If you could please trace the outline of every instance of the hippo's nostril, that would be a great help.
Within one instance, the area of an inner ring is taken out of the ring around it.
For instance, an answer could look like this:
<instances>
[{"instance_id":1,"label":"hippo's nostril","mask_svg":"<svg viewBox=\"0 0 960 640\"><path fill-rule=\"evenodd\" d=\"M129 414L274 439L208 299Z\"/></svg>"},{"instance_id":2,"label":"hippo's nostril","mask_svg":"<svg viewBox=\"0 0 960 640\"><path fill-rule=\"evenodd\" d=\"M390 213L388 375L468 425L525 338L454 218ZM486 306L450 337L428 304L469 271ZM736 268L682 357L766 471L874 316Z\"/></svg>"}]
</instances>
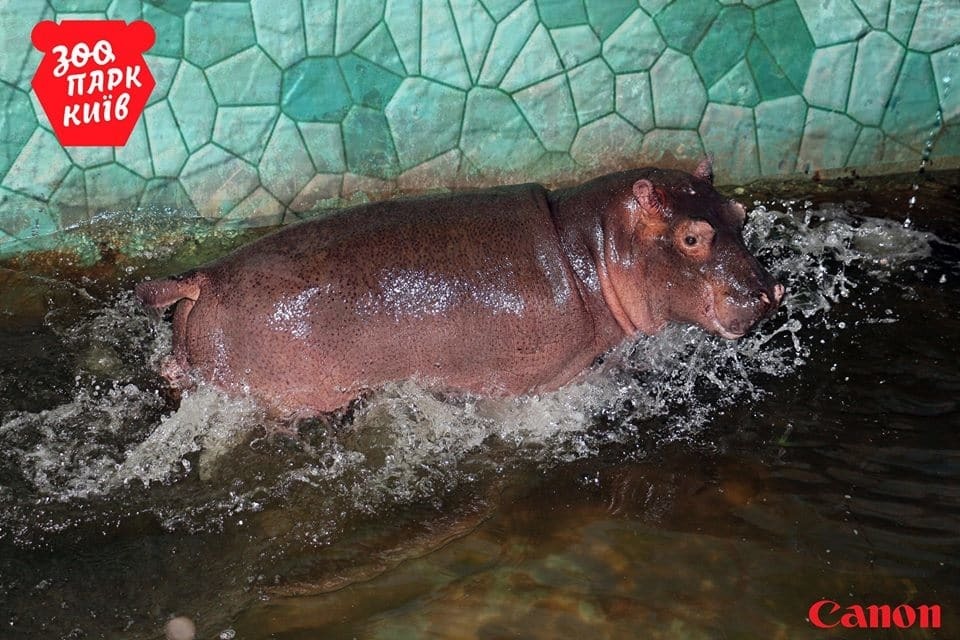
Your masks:
<instances>
[{"instance_id":1,"label":"hippo's nostril","mask_svg":"<svg viewBox=\"0 0 960 640\"><path fill-rule=\"evenodd\" d=\"M770 304L770 300L766 292L760 292L759 294L759 298L764 304L769 306Z\"/></svg>"},{"instance_id":2,"label":"hippo's nostril","mask_svg":"<svg viewBox=\"0 0 960 640\"><path fill-rule=\"evenodd\" d=\"M783 285L779 283L775 284L773 291L776 303L780 303L785 293L785 289Z\"/></svg>"}]
</instances>

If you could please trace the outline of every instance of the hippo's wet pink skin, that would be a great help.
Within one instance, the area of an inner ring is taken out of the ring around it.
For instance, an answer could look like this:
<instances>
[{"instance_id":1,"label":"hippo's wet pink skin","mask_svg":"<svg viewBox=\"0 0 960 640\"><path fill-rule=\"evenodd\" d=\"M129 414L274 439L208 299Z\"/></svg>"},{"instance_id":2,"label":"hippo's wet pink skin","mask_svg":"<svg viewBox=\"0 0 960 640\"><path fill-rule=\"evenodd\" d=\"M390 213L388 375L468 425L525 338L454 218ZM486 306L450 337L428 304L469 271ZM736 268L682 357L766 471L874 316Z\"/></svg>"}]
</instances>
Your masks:
<instances>
[{"instance_id":1,"label":"hippo's wet pink skin","mask_svg":"<svg viewBox=\"0 0 960 640\"><path fill-rule=\"evenodd\" d=\"M249 393L281 413L300 415L338 410L363 392L393 381L414 379L425 385L485 395L521 394L556 389L584 371L600 355L636 333L655 333L669 321L689 322L729 339L739 337L776 308L784 292L742 244L743 207L720 196L712 187L709 162L703 162L695 174L644 168L601 177L575 188L550 192L535 184L365 205L283 229L208 265L175 278L141 283L136 292L145 305L160 308L175 304L173 358L162 373L176 385L187 370L233 394Z\"/></svg>"}]
</instances>

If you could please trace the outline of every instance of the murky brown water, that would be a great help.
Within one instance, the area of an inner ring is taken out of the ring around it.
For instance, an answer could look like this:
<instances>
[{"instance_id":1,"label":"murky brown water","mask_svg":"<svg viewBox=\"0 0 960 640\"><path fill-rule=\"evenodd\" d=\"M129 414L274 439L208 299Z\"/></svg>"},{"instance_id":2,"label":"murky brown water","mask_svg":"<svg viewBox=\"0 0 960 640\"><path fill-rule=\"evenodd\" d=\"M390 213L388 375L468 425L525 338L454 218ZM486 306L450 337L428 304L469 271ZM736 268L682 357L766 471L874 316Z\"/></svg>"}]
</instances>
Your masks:
<instances>
[{"instance_id":1,"label":"murky brown water","mask_svg":"<svg viewBox=\"0 0 960 640\"><path fill-rule=\"evenodd\" d=\"M749 239L791 291L784 309L756 334L734 345L679 327L617 353L587 383L536 399L447 402L408 385L385 390L337 421L306 424L298 434L279 433L252 408L200 390L174 411L152 367L170 343L166 325L141 313L127 292L137 279L193 266L261 233L206 229L198 222L164 223L146 215L137 238L116 219L84 231L87 265L53 252L0 267L0 638L156 638L174 614L192 617L202 638L879 638L960 637L960 203L960 174L830 184L775 185L736 194L754 207ZM941 630L818 630L805 620L810 604L824 597L846 604L940 604L943 614ZM183 240L200 229L201 242Z\"/></svg>"}]
</instances>

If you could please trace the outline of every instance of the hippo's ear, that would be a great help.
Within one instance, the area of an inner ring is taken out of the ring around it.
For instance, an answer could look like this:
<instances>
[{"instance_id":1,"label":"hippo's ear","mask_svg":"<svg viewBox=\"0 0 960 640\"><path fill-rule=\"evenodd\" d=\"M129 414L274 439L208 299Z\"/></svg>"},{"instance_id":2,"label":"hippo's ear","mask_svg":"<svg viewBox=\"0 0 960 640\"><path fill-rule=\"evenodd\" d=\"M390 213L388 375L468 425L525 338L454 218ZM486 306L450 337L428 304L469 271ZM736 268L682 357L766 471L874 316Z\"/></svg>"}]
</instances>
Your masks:
<instances>
[{"instance_id":1,"label":"hippo's ear","mask_svg":"<svg viewBox=\"0 0 960 640\"><path fill-rule=\"evenodd\" d=\"M714 179L713 165L712 156L708 154L704 159L700 161L693 174L696 178L707 181L712 184Z\"/></svg>"},{"instance_id":2,"label":"hippo's ear","mask_svg":"<svg viewBox=\"0 0 960 640\"><path fill-rule=\"evenodd\" d=\"M634 221L634 227L637 223L652 224L662 224L666 222L666 212L660 194L657 193L656 189L651 181L646 179L640 179L633 184L632 191L638 205L638 215Z\"/></svg>"}]
</instances>

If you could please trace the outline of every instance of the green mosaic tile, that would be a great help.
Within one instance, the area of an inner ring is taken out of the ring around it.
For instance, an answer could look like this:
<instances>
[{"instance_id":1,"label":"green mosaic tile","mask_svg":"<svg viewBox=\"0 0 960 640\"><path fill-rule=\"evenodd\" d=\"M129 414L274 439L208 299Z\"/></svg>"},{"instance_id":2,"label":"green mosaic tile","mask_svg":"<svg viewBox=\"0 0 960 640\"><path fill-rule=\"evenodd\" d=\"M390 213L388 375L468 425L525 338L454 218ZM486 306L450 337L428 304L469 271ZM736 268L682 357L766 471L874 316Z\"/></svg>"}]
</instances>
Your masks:
<instances>
[{"instance_id":1,"label":"green mosaic tile","mask_svg":"<svg viewBox=\"0 0 960 640\"><path fill-rule=\"evenodd\" d=\"M335 59L334 58L308 58L298 63L284 72L282 83L282 108L284 113L296 120L303 121L323 121L338 122L344 117L352 105L351 96Z\"/></svg>"},{"instance_id":2,"label":"green mosaic tile","mask_svg":"<svg viewBox=\"0 0 960 640\"><path fill-rule=\"evenodd\" d=\"M466 97L464 92L437 83L423 78L406 78L384 111L394 141L401 170L408 169L455 147L458 142Z\"/></svg>"},{"instance_id":3,"label":"green mosaic tile","mask_svg":"<svg viewBox=\"0 0 960 640\"><path fill-rule=\"evenodd\" d=\"M803 99L798 95L762 102L754 109L757 132L760 167L761 173L766 176L794 173L797 169L796 162L806 122L807 106Z\"/></svg>"},{"instance_id":4,"label":"green mosaic tile","mask_svg":"<svg viewBox=\"0 0 960 640\"><path fill-rule=\"evenodd\" d=\"M167 101L164 101L148 106L144 113L144 118L149 142L152 153L154 170L157 176L174 177L178 176L189 156L189 152L180 134L176 121Z\"/></svg>"},{"instance_id":5,"label":"green mosaic tile","mask_svg":"<svg viewBox=\"0 0 960 640\"><path fill-rule=\"evenodd\" d=\"M587 26L576 26L574 27L555 29L551 31L552 38L560 56L562 63L566 69L571 69L600 55L601 51L601 43L591 28Z\"/></svg>"},{"instance_id":6,"label":"green mosaic tile","mask_svg":"<svg viewBox=\"0 0 960 640\"><path fill-rule=\"evenodd\" d=\"M753 13L742 5L723 8L710 28L694 51L693 60L706 85L711 86L745 57L745 53L753 33Z\"/></svg>"},{"instance_id":7,"label":"green mosaic tile","mask_svg":"<svg viewBox=\"0 0 960 640\"><path fill-rule=\"evenodd\" d=\"M53 133L37 127L18 155L2 181L2 187L42 200L47 200L66 175L72 166L70 159L57 140Z\"/></svg>"},{"instance_id":8,"label":"green mosaic tile","mask_svg":"<svg viewBox=\"0 0 960 640\"><path fill-rule=\"evenodd\" d=\"M579 164L585 167L599 168L634 163L640 155L644 136L619 115L614 113L580 128L570 150L570 156Z\"/></svg>"},{"instance_id":9,"label":"green mosaic tile","mask_svg":"<svg viewBox=\"0 0 960 640\"><path fill-rule=\"evenodd\" d=\"M184 19L184 58L203 68L220 61L255 44L256 40L251 9L249 4L244 2L193 2Z\"/></svg>"},{"instance_id":10,"label":"green mosaic tile","mask_svg":"<svg viewBox=\"0 0 960 640\"><path fill-rule=\"evenodd\" d=\"M74 164L82 168L90 168L100 166L114 162L114 147L66 147L65 149Z\"/></svg>"},{"instance_id":11,"label":"green mosaic tile","mask_svg":"<svg viewBox=\"0 0 960 640\"><path fill-rule=\"evenodd\" d=\"M387 0L385 11L385 21L392 36L408 74L415 75L420 73L421 2L417 1L403 0Z\"/></svg>"},{"instance_id":12,"label":"green mosaic tile","mask_svg":"<svg viewBox=\"0 0 960 640\"><path fill-rule=\"evenodd\" d=\"M579 129L572 95L565 76L558 75L513 94L513 98L543 146L550 151L567 151Z\"/></svg>"},{"instance_id":13,"label":"green mosaic tile","mask_svg":"<svg viewBox=\"0 0 960 640\"><path fill-rule=\"evenodd\" d=\"M884 162L885 146L886 137L882 130L872 127L863 127L858 137L847 163L851 167L866 167Z\"/></svg>"},{"instance_id":14,"label":"green mosaic tile","mask_svg":"<svg viewBox=\"0 0 960 640\"><path fill-rule=\"evenodd\" d=\"M349 170L357 174L386 178L392 177L399 173L399 168L396 152L387 121L382 112L365 107L354 106L344 119L342 128L347 165Z\"/></svg>"},{"instance_id":15,"label":"green mosaic tile","mask_svg":"<svg viewBox=\"0 0 960 640\"><path fill-rule=\"evenodd\" d=\"M24 146L31 137L38 124L32 103L28 94L4 83L0 83L0 176L5 175Z\"/></svg>"},{"instance_id":16,"label":"green mosaic tile","mask_svg":"<svg viewBox=\"0 0 960 640\"><path fill-rule=\"evenodd\" d=\"M960 44L931 55L931 62L937 87L944 123L949 124L960 121Z\"/></svg>"},{"instance_id":17,"label":"green mosaic tile","mask_svg":"<svg viewBox=\"0 0 960 640\"><path fill-rule=\"evenodd\" d=\"M304 27L304 33L306 41L306 52L308 56L329 56L334 54L334 50L336 27L335 21L336 5L336 0L304 0L302 4Z\"/></svg>"},{"instance_id":18,"label":"green mosaic tile","mask_svg":"<svg viewBox=\"0 0 960 640\"><path fill-rule=\"evenodd\" d=\"M20 241L14 246L19 250L30 249L29 245L24 247L23 242L29 242L49 235L57 231L58 225L46 204L35 199L0 188L0 211L4 211L6 215L0 216L0 230Z\"/></svg>"},{"instance_id":19,"label":"green mosaic tile","mask_svg":"<svg viewBox=\"0 0 960 640\"><path fill-rule=\"evenodd\" d=\"M516 58L500 85L503 90L512 93L561 72L563 68L546 28L542 24L537 26L530 38Z\"/></svg>"},{"instance_id":20,"label":"green mosaic tile","mask_svg":"<svg viewBox=\"0 0 960 640\"><path fill-rule=\"evenodd\" d=\"M756 30L758 36L763 42L777 64L792 84L796 91L804 86L814 48L814 44L803 18L794 0L777 0L777 1L754 10Z\"/></svg>"},{"instance_id":21,"label":"green mosaic tile","mask_svg":"<svg viewBox=\"0 0 960 640\"><path fill-rule=\"evenodd\" d=\"M480 83L487 85L498 85L501 81L516 57L537 25L539 20L533 0L528 0L512 13L497 26L487 57L480 76Z\"/></svg>"},{"instance_id":22,"label":"green mosaic tile","mask_svg":"<svg viewBox=\"0 0 960 640\"><path fill-rule=\"evenodd\" d=\"M655 128L652 97L649 74L644 72L616 76L616 111L638 129L645 132Z\"/></svg>"},{"instance_id":23,"label":"green mosaic tile","mask_svg":"<svg viewBox=\"0 0 960 640\"><path fill-rule=\"evenodd\" d=\"M760 96L745 59L741 61L709 88L708 93L710 101L726 104L755 107L760 101Z\"/></svg>"},{"instance_id":24,"label":"green mosaic tile","mask_svg":"<svg viewBox=\"0 0 960 640\"><path fill-rule=\"evenodd\" d=\"M637 4L636 0L585 0L585 6L589 22L601 40L611 35L636 8Z\"/></svg>"},{"instance_id":25,"label":"green mosaic tile","mask_svg":"<svg viewBox=\"0 0 960 640\"><path fill-rule=\"evenodd\" d=\"M384 16L385 0L338 0L337 5L335 54L339 56L350 51L368 34Z\"/></svg>"},{"instance_id":26,"label":"green mosaic tile","mask_svg":"<svg viewBox=\"0 0 960 640\"><path fill-rule=\"evenodd\" d=\"M649 15L654 16L657 14L673 0L639 0L639 4ZM720 4L728 4L732 2L739 4L740 0L720 0Z\"/></svg>"},{"instance_id":27,"label":"green mosaic tile","mask_svg":"<svg viewBox=\"0 0 960 640\"><path fill-rule=\"evenodd\" d=\"M543 147L513 101L505 94L497 90L485 88L475 88L468 93L460 146L466 161L479 170L491 173L520 171L534 162L544 153Z\"/></svg>"},{"instance_id":28,"label":"green mosaic tile","mask_svg":"<svg viewBox=\"0 0 960 640\"><path fill-rule=\"evenodd\" d=\"M602 59L595 59L568 72L569 81L578 120L582 126L613 112L615 108L615 82L613 74Z\"/></svg>"},{"instance_id":29,"label":"green mosaic tile","mask_svg":"<svg viewBox=\"0 0 960 640\"><path fill-rule=\"evenodd\" d=\"M110 0L49 0L50 5L57 11L72 12L88 12L105 11L108 5Z\"/></svg>"},{"instance_id":30,"label":"green mosaic tile","mask_svg":"<svg viewBox=\"0 0 960 640\"><path fill-rule=\"evenodd\" d=\"M896 40L905 45L909 40L913 26L920 4L920 0L890 0L890 4L887 23L887 30Z\"/></svg>"},{"instance_id":31,"label":"green mosaic tile","mask_svg":"<svg viewBox=\"0 0 960 640\"><path fill-rule=\"evenodd\" d=\"M250 4L257 42L260 46L281 68L285 68L306 56L306 42L304 38L304 20L301 0L250 0Z\"/></svg>"},{"instance_id":32,"label":"green mosaic tile","mask_svg":"<svg viewBox=\"0 0 960 640\"><path fill-rule=\"evenodd\" d=\"M406 71L400 58L399 53L386 25L382 22L355 48L354 53L398 75L406 75Z\"/></svg>"},{"instance_id":33,"label":"green mosaic tile","mask_svg":"<svg viewBox=\"0 0 960 640\"><path fill-rule=\"evenodd\" d=\"M338 61L354 103L378 109L382 109L391 99L402 81L401 77L369 61L349 53Z\"/></svg>"},{"instance_id":34,"label":"green mosaic tile","mask_svg":"<svg viewBox=\"0 0 960 640\"><path fill-rule=\"evenodd\" d=\"M315 173L312 161L305 147L295 123L286 116L281 115L275 127L258 166L261 184L281 202L288 203L306 186Z\"/></svg>"},{"instance_id":35,"label":"green mosaic tile","mask_svg":"<svg viewBox=\"0 0 960 640\"><path fill-rule=\"evenodd\" d=\"M483 6L479 0L450 0L450 4L454 17L470 75L474 82L478 81L487 50L496 28L496 23Z\"/></svg>"},{"instance_id":36,"label":"green mosaic tile","mask_svg":"<svg viewBox=\"0 0 960 640\"><path fill-rule=\"evenodd\" d=\"M153 168L150 148L144 118L140 117L124 146L116 148L115 152L116 162L145 179L153 177Z\"/></svg>"},{"instance_id":37,"label":"green mosaic tile","mask_svg":"<svg viewBox=\"0 0 960 640\"><path fill-rule=\"evenodd\" d=\"M109 19L118 20L123 20L127 22L131 22L142 18L142 11L143 5L141 0L112 0L106 12Z\"/></svg>"},{"instance_id":38,"label":"green mosaic tile","mask_svg":"<svg viewBox=\"0 0 960 640\"><path fill-rule=\"evenodd\" d=\"M304 212L337 206L342 204L340 200L341 188L344 181L343 176L336 174L317 174L289 205L287 213L294 212ZM289 222L289 219L285 218L285 222Z\"/></svg>"},{"instance_id":39,"label":"green mosaic tile","mask_svg":"<svg viewBox=\"0 0 960 640\"><path fill-rule=\"evenodd\" d=\"M743 4L751 9L755 9L769 4L775 0L742 0Z\"/></svg>"},{"instance_id":40,"label":"green mosaic tile","mask_svg":"<svg viewBox=\"0 0 960 640\"><path fill-rule=\"evenodd\" d=\"M671 128L692 128L698 126L702 113L707 101L707 95L690 57L668 48L651 70L651 79L656 127Z\"/></svg>"},{"instance_id":41,"label":"green mosaic tile","mask_svg":"<svg viewBox=\"0 0 960 640\"><path fill-rule=\"evenodd\" d=\"M213 144L208 144L191 155L181 174L180 180L194 207L202 217L216 219L228 212L257 188L259 179L256 169L251 165Z\"/></svg>"},{"instance_id":42,"label":"green mosaic tile","mask_svg":"<svg viewBox=\"0 0 960 640\"><path fill-rule=\"evenodd\" d=\"M723 183L742 182L760 174L755 121L753 110L742 106L708 104L699 128L700 136L707 153L713 154L717 173L717 180Z\"/></svg>"},{"instance_id":43,"label":"green mosaic tile","mask_svg":"<svg viewBox=\"0 0 960 640\"><path fill-rule=\"evenodd\" d=\"M143 207L156 207L171 208L183 216L196 214L196 209L179 180L171 178L155 178L148 181L139 204Z\"/></svg>"},{"instance_id":44,"label":"green mosaic tile","mask_svg":"<svg viewBox=\"0 0 960 640\"><path fill-rule=\"evenodd\" d=\"M521 4L522 0L481 0L486 9L495 21L499 22L509 15Z\"/></svg>"},{"instance_id":45,"label":"green mosaic tile","mask_svg":"<svg viewBox=\"0 0 960 640\"><path fill-rule=\"evenodd\" d=\"M27 51L26 57L20 72L19 78L12 82L16 87L24 91L32 91L31 83L37 69L43 56L41 52L32 47L25 47ZM0 35L0 46L2 46L2 35Z\"/></svg>"},{"instance_id":46,"label":"green mosaic tile","mask_svg":"<svg viewBox=\"0 0 960 640\"><path fill-rule=\"evenodd\" d=\"M282 223L285 210L285 206L274 197L266 189L259 187L227 213L221 217L218 226L233 228L241 228L278 225Z\"/></svg>"},{"instance_id":47,"label":"green mosaic tile","mask_svg":"<svg viewBox=\"0 0 960 640\"><path fill-rule=\"evenodd\" d=\"M656 16L656 23L669 46L689 55L701 40L713 21L720 12L721 6L714 0L674 0L661 10Z\"/></svg>"},{"instance_id":48,"label":"green mosaic tile","mask_svg":"<svg viewBox=\"0 0 960 640\"><path fill-rule=\"evenodd\" d=\"M258 47L254 46L209 67L205 73L218 105L257 105L278 104L280 97L281 71L267 55Z\"/></svg>"},{"instance_id":49,"label":"green mosaic tile","mask_svg":"<svg viewBox=\"0 0 960 640\"><path fill-rule=\"evenodd\" d=\"M935 146L936 152L942 156L955 158L960 156L960 127L955 126L946 127L942 130Z\"/></svg>"},{"instance_id":50,"label":"green mosaic tile","mask_svg":"<svg viewBox=\"0 0 960 640\"><path fill-rule=\"evenodd\" d=\"M683 162L692 167L704 157L705 153L699 136L696 131L659 129L647 133L644 137L639 155L648 165L667 164L675 162Z\"/></svg>"},{"instance_id":51,"label":"green mosaic tile","mask_svg":"<svg viewBox=\"0 0 960 640\"><path fill-rule=\"evenodd\" d=\"M173 14L146 3L143 7L143 19L153 26L156 36L154 44L147 52L152 55L179 58L183 52L183 35L184 31L183 20L180 16Z\"/></svg>"},{"instance_id":52,"label":"green mosaic tile","mask_svg":"<svg viewBox=\"0 0 960 640\"><path fill-rule=\"evenodd\" d=\"M201 70L183 60L169 91L168 100L188 148L192 152L209 141L212 132L217 106L213 95Z\"/></svg>"},{"instance_id":53,"label":"green mosaic tile","mask_svg":"<svg viewBox=\"0 0 960 640\"><path fill-rule=\"evenodd\" d=\"M914 50L924 52L932 52L960 42L960 2L944 2L937 0L923 0L920 5L909 42L909 47Z\"/></svg>"},{"instance_id":54,"label":"green mosaic tile","mask_svg":"<svg viewBox=\"0 0 960 640\"><path fill-rule=\"evenodd\" d=\"M929 57L925 54L910 51L906 55L896 84L882 121L882 128L889 136L917 149L921 149L935 130L939 129L939 100Z\"/></svg>"},{"instance_id":55,"label":"green mosaic tile","mask_svg":"<svg viewBox=\"0 0 960 640\"><path fill-rule=\"evenodd\" d=\"M796 0L815 44L819 47L845 42L855 41L869 30L869 26L855 5L852 0Z\"/></svg>"},{"instance_id":56,"label":"green mosaic tile","mask_svg":"<svg viewBox=\"0 0 960 640\"><path fill-rule=\"evenodd\" d=\"M104 211L117 211L128 210L136 206L145 187L146 181L127 169L115 163L86 170L85 175L85 188L89 210L93 213Z\"/></svg>"},{"instance_id":57,"label":"green mosaic tile","mask_svg":"<svg viewBox=\"0 0 960 640\"><path fill-rule=\"evenodd\" d=\"M459 149L453 149L426 162L420 164L402 173L397 179L397 186L400 190L409 191L421 191L427 189L447 189L460 177L461 153Z\"/></svg>"},{"instance_id":58,"label":"green mosaic tile","mask_svg":"<svg viewBox=\"0 0 960 640\"><path fill-rule=\"evenodd\" d=\"M648 70L655 62L666 46L653 20L642 9L637 9L604 41L602 49L604 58L613 70L618 73Z\"/></svg>"},{"instance_id":59,"label":"green mosaic tile","mask_svg":"<svg viewBox=\"0 0 960 640\"><path fill-rule=\"evenodd\" d=\"M165 99L167 95L179 68L180 60L175 58L160 57L146 54L144 58L155 80L155 87L151 94L147 104L150 105Z\"/></svg>"},{"instance_id":60,"label":"green mosaic tile","mask_svg":"<svg viewBox=\"0 0 960 640\"><path fill-rule=\"evenodd\" d=\"M255 165L260 162L279 112L279 107L265 105L263 106L222 106L218 108L213 134L213 141L228 151Z\"/></svg>"},{"instance_id":61,"label":"green mosaic tile","mask_svg":"<svg viewBox=\"0 0 960 640\"><path fill-rule=\"evenodd\" d=\"M346 163L343 148L343 141L339 124L325 123L299 123L298 126L313 162L315 169L320 173L340 173L346 170Z\"/></svg>"},{"instance_id":62,"label":"green mosaic tile","mask_svg":"<svg viewBox=\"0 0 960 640\"><path fill-rule=\"evenodd\" d=\"M874 29L885 29L887 22L887 16L889 8L890 0L853 0L860 12Z\"/></svg>"},{"instance_id":63,"label":"green mosaic tile","mask_svg":"<svg viewBox=\"0 0 960 640\"><path fill-rule=\"evenodd\" d=\"M805 172L826 168L844 166L858 137L860 126L846 115L814 108L809 108L807 114L804 132L797 160L798 169Z\"/></svg>"},{"instance_id":64,"label":"green mosaic tile","mask_svg":"<svg viewBox=\"0 0 960 640\"><path fill-rule=\"evenodd\" d=\"M5 0L3 9L0 13L0 46L3 54L0 58L0 80L15 85L19 83L29 54L32 48L30 44L30 35L35 24L45 18L49 18L52 12L47 4L34 0Z\"/></svg>"},{"instance_id":65,"label":"green mosaic tile","mask_svg":"<svg viewBox=\"0 0 960 640\"><path fill-rule=\"evenodd\" d=\"M38 125L50 131L54 130L53 129L45 113L35 92L31 89L28 95L37 124ZM0 125L3 124L3 115L4 109L0 109ZM32 134L32 126L30 126L27 135ZM0 84L0 95L2 95L2 84ZM0 99L0 105L4 104L1 97ZM2 177L3 171L0 171L0 177ZM0 131L3 131L3 127L0 126ZM2 152L0 152L0 157L2 157ZM2 168L3 164L0 164L0 168Z\"/></svg>"},{"instance_id":66,"label":"green mosaic tile","mask_svg":"<svg viewBox=\"0 0 960 640\"><path fill-rule=\"evenodd\" d=\"M453 16L447 3L443 0L423 0L423 26L421 50L421 73L425 76L464 89L469 88L472 83L459 42Z\"/></svg>"},{"instance_id":67,"label":"green mosaic tile","mask_svg":"<svg viewBox=\"0 0 960 640\"><path fill-rule=\"evenodd\" d=\"M863 125L879 125L887 102L890 96L904 53L902 46L886 33L874 31L863 38L859 44L848 102L847 113Z\"/></svg>"},{"instance_id":68,"label":"green mosaic tile","mask_svg":"<svg viewBox=\"0 0 960 640\"><path fill-rule=\"evenodd\" d=\"M542 23L549 28L565 27L583 24L587 22L586 11L582 0L536 0L537 7Z\"/></svg>"},{"instance_id":69,"label":"green mosaic tile","mask_svg":"<svg viewBox=\"0 0 960 640\"><path fill-rule=\"evenodd\" d=\"M793 95L797 93L760 39L754 38L747 51L747 60L751 70L757 87L763 100L772 100L783 97Z\"/></svg>"},{"instance_id":70,"label":"green mosaic tile","mask_svg":"<svg viewBox=\"0 0 960 640\"><path fill-rule=\"evenodd\" d=\"M184 16L194 0L145 0L150 4L154 5L176 15Z\"/></svg>"},{"instance_id":71,"label":"green mosaic tile","mask_svg":"<svg viewBox=\"0 0 960 640\"><path fill-rule=\"evenodd\" d=\"M810 105L838 111L845 111L853 71L857 47L857 43L852 42L819 49L815 52L804 89L804 96Z\"/></svg>"},{"instance_id":72,"label":"green mosaic tile","mask_svg":"<svg viewBox=\"0 0 960 640\"><path fill-rule=\"evenodd\" d=\"M59 212L62 228L66 229L89 220L89 212L87 204L84 170L77 167L72 167L64 179L48 201L50 209Z\"/></svg>"}]
</instances>

